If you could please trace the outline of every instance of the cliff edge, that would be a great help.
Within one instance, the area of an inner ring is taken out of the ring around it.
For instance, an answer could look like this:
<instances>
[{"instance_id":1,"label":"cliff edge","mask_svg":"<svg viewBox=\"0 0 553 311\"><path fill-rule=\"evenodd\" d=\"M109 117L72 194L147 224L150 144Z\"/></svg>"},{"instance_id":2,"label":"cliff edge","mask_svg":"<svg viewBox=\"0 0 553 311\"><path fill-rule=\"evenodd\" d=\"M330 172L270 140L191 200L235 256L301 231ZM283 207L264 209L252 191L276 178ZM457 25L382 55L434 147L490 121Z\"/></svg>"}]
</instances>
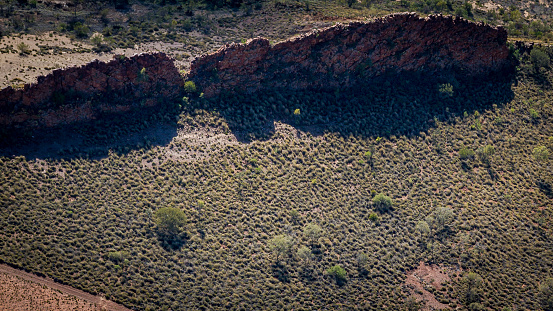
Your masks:
<instances>
[{"instance_id":1,"label":"cliff edge","mask_svg":"<svg viewBox=\"0 0 553 311\"><path fill-rule=\"evenodd\" d=\"M312 90L330 90L361 86L372 78L389 72L394 73L423 71L430 74L445 73L466 77L480 76L510 68L509 53L506 45L507 33L503 28L497 28L456 17L437 15L422 18L413 13L401 13L386 16L370 22L356 22L346 25L340 24L272 45L264 38L253 39L245 44L226 45L213 54L202 56L193 61L187 79L195 82L196 86L209 97L226 92L239 92L252 93L265 89Z\"/></svg>"},{"instance_id":2,"label":"cliff edge","mask_svg":"<svg viewBox=\"0 0 553 311\"><path fill-rule=\"evenodd\" d=\"M109 62L94 61L83 66L56 70L46 76L39 77L37 83L27 84L21 90L10 87L0 90L0 126L7 127L40 128L66 124L93 119L102 113L127 111L133 108L148 106L153 106L182 97L184 82L182 77L174 65L173 60L163 53L141 54L128 58L116 55L113 60Z\"/></svg>"}]
</instances>

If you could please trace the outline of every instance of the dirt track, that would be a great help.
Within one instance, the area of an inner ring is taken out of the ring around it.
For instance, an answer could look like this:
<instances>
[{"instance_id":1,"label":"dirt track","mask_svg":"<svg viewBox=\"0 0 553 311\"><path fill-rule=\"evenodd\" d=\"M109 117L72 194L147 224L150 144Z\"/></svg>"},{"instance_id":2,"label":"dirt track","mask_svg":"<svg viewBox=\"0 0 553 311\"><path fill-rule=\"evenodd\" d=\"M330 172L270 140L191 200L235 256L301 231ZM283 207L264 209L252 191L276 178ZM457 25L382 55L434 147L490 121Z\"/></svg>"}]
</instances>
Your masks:
<instances>
[{"instance_id":1,"label":"dirt track","mask_svg":"<svg viewBox=\"0 0 553 311\"><path fill-rule=\"evenodd\" d=\"M45 278L37 276L36 275L12 268L6 265L0 264L0 273L18 277L24 280L44 285L52 289L61 291L64 294L73 296L95 305L97 310L124 311L128 311L132 310L99 296L92 295L83 291L58 283L49 278ZM0 305L0 310L3 308Z\"/></svg>"}]
</instances>

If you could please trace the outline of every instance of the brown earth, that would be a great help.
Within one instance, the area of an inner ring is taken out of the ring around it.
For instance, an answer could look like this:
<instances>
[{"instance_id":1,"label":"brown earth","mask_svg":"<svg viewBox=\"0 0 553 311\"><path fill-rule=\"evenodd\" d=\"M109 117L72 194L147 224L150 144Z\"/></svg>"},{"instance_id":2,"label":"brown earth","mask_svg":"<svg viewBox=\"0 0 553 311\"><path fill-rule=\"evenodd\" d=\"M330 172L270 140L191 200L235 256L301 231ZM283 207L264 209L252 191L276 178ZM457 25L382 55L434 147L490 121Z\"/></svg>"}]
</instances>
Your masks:
<instances>
[{"instance_id":1,"label":"brown earth","mask_svg":"<svg viewBox=\"0 0 553 311\"><path fill-rule=\"evenodd\" d=\"M52 279L40 277L35 275L0 264L0 310L13 311L34 310L32 311L43 310L74 310L97 311L101 310L122 311L130 311L130 309L99 296L95 296L74 288L54 282Z\"/></svg>"},{"instance_id":2,"label":"brown earth","mask_svg":"<svg viewBox=\"0 0 553 311\"><path fill-rule=\"evenodd\" d=\"M436 310L449 309L448 305L439 302L433 294L428 289L433 288L437 290L441 289L445 283L451 281L451 275L455 274L452 270L444 267L440 267L436 265L427 265L423 262L420 262L419 267L416 269L407 273L405 284L411 293L412 296L419 301L423 303L423 310Z\"/></svg>"}]
</instances>

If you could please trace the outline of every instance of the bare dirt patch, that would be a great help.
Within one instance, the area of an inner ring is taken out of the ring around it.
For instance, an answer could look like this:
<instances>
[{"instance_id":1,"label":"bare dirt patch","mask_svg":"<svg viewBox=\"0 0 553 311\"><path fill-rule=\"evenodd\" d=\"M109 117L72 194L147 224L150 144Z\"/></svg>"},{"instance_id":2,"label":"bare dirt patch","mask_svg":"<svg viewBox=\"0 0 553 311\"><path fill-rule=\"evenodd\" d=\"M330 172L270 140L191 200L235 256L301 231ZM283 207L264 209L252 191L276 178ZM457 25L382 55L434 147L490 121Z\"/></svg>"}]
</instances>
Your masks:
<instances>
[{"instance_id":1,"label":"bare dirt patch","mask_svg":"<svg viewBox=\"0 0 553 311\"><path fill-rule=\"evenodd\" d=\"M84 311L95 310L131 311L129 309L108 300L100 296L95 296L74 288L57 283L50 279L41 277L15 269L5 265L0 265L0 310L8 310L12 311L21 310L86 310Z\"/></svg>"},{"instance_id":2,"label":"bare dirt patch","mask_svg":"<svg viewBox=\"0 0 553 311\"><path fill-rule=\"evenodd\" d=\"M435 295L431 293L432 288L436 290L441 290L445 283L450 281L451 277L455 272L451 269L434 265L427 265L421 261L418 268L408 273L405 283L414 297L424 305L423 310L436 310L449 309L448 305L440 302L436 299Z\"/></svg>"},{"instance_id":3,"label":"bare dirt patch","mask_svg":"<svg viewBox=\"0 0 553 311\"><path fill-rule=\"evenodd\" d=\"M52 289L46 286L31 282L9 274L0 273L0 310L13 310L11 311L21 310L102 310L99 306Z\"/></svg>"}]
</instances>

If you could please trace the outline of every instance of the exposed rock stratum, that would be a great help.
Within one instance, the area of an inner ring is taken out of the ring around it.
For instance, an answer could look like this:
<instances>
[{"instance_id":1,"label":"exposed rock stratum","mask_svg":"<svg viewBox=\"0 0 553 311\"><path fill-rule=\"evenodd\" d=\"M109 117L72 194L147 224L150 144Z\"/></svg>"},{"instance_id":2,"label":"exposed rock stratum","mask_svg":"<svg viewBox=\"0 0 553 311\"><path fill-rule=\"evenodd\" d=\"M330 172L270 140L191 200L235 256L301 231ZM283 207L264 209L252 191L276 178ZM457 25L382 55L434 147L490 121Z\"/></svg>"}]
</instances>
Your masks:
<instances>
[{"instance_id":1,"label":"exposed rock stratum","mask_svg":"<svg viewBox=\"0 0 553 311\"><path fill-rule=\"evenodd\" d=\"M396 73L422 71L426 73L453 74L457 76L470 77L501 71L510 66L509 53L506 43L508 33L502 28L497 28L456 17L437 15L422 18L413 13L402 13L385 16L370 22L356 22L346 25L339 24L326 29L317 31L273 45L265 38L256 38L244 44L233 44L225 46L215 53L197 58L192 63L188 79L193 81L208 97L224 92L244 92L251 93L268 88L273 89L303 90L307 89L328 90L361 86L372 78L387 73Z\"/></svg>"},{"instance_id":2,"label":"exposed rock stratum","mask_svg":"<svg viewBox=\"0 0 553 311\"><path fill-rule=\"evenodd\" d=\"M224 46L215 53L199 57L192 62L191 69L184 79L195 82L196 86L207 97L236 92L253 93L269 89L296 90L331 90L363 87L374 78L382 75L421 72L435 76L444 75L467 78L482 76L511 69L512 65L506 44L507 34L505 30L455 17L436 15L422 18L412 12L390 15L367 22L355 22L345 25L340 24L272 45L266 38L255 38L244 44L232 44ZM106 112L120 112L146 106L153 106L177 99L183 95L183 78L169 57L162 53L138 55L130 58L117 58L107 63L95 61L84 66L58 70L21 89L6 88L0 91L0 126L12 128L41 128L93 119Z\"/></svg>"},{"instance_id":3,"label":"exposed rock stratum","mask_svg":"<svg viewBox=\"0 0 553 311\"><path fill-rule=\"evenodd\" d=\"M25 85L23 89L6 88L0 91L0 126L9 127L17 126L31 128L49 127L93 119L103 113L128 111L135 108L155 105L182 97L184 82L172 59L162 53L142 54L128 58L117 56L110 62L94 61L83 66L56 70L46 76L39 77L36 83Z\"/></svg>"}]
</instances>

